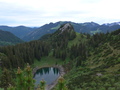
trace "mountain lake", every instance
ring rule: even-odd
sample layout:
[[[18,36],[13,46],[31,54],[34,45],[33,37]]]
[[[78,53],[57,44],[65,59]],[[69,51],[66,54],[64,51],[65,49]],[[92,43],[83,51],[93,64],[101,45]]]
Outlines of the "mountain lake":
[[[39,85],[41,80],[45,80],[45,81],[47,85],[51,84],[59,77],[60,73],[59,69],[58,68],[50,67],[46,67],[38,69],[34,75],[33,79],[34,78],[36,80],[35,85],[38,86],[38,83]]]

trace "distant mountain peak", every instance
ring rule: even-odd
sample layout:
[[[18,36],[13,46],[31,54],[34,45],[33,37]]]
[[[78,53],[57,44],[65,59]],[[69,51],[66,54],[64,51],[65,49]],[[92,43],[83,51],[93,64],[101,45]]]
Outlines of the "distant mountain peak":
[[[120,22],[114,22],[112,23],[106,23],[102,25],[110,26],[119,25],[120,25]]]
[[[94,22],[84,22],[86,23],[81,23],[85,26],[90,27],[95,27],[100,25]]]

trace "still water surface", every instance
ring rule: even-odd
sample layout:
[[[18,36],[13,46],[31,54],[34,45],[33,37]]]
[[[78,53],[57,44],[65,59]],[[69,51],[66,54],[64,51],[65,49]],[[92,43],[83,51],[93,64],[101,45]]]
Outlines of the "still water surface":
[[[59,70],[60,69],[51,67],[48,67],[44,68],[38,69],[34,75],[34,78],[36,81],[35,85],[38,85],[43,78],[45,80],[47,85],[49,85],[50,84],[58,78],[60,73],[59,74]]]

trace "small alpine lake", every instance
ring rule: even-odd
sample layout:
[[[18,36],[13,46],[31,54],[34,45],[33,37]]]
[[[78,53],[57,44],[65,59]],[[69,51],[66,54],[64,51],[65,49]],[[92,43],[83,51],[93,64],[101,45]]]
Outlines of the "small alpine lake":
[[[40,83],[41,80],[45,80],[46,84],[48,85],[55,81],[58,77],[59,77],[60,73],[59,69],[54,67],[43,67],[45,68],[41,68],[37,70],[34,74],[34,77],[32,77],[36,80],[35,85],[41,84]]]

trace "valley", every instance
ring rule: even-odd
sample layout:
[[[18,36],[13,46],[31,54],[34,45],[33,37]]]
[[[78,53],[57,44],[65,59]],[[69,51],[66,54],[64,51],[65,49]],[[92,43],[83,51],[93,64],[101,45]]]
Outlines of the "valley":
[[[68,21],[60,21],[58,22],[53,23],[51,22],[49,23],[41,26],[35,27],[19,26],[14,27],[6,26],[0,26],[0,29],[4,31],[8,31],[10,32],[19,38],[24,41],[28,41],[27,42],[29,41],[36,40],[40,39],[43,35],[47,34],[51,34],[58,30],[59,27],[64,24],[69,23],[73,26],[75,31],[79,33],[87,33],[92,35],[96,33],[104,33],[111,32],[120,28],[120,26],[119,22],[115,22],[106,24],[103,24],[101,25],[95,22],[91,22],[79,23]]]
[[[120,45],[120,29],[112,30],[109,33],[107,28],[104,32],[106,33],[98,33],[92,34],[87,30],[85,26],[91,27],[93,31],[92,25],[93,26],[99,27],[103,26],[108,27],[104,25],[100,26],[94,23],[85,23],[80,25],[86,29],[87,33],[85,33],[84,29],[82,33],[78,32],[76,32],[76,27],[73,26],[79,24],[70,23],[64,24],[66,23],[59,22],[63,24],[59,26],[57,23],[54,27],[56,28],[50,27],[50,28],[54,29],[58,28],[57,30],[46,35],[42,35],[38,38],[36,38],[40,40],[36,40],[28,42],[18,44],[13,46],[1,47],[0,48],[0,58],[2,63],[0,69],[0,80],[1,78],[0,84],[1,88],[8,88],[10,83],[13,87],[17,87],[16,82],[18,82],[16,79],[17,77],[15,73],[16,72],[18,67],[19,67],[24,71],[25,66],[26,68],[26,62],[30,64],[31,68],[48,66],[46,67],[56,66],[54,65],[62,66],[64,69],[66,74],[62,77],[66,80],[64,84],[66,88],[67,85],[67,90],[119,90],[120,88],[120,84],[119,86],[120,80]],[[4,71],[5,72],[4,68],[6,68],[10,74],[5,74],[7,76],[4,76]],[[59,84],[58,84],[51,90],[58,90]],[[8,80],[2,77],[9,77],[9,79]],[[1,83],[7,81],[9,83]],[[50,26],[51,26],[55,24],[51,23]],[[33,82],[30,88],[32,88]],[[46,28],[49,30],[51,29]],[[35,32],[38,34],[40,33]],[[96,29],[93,30],[96,31]]]

